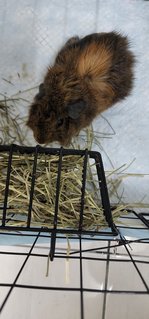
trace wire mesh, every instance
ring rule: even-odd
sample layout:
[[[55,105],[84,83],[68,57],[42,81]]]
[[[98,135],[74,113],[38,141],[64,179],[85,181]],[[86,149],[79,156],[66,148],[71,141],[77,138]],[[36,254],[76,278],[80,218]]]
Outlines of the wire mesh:
[[[78,235],[77,236],[70,234],[69,239],[71,248],[69,254],[66,247],[66,238],[61,234],[56,234],[57,240],[61,243],[60,247],[56,246],[54,257],[54,261],[50,265],[49,276],[43,280],[42,276],[45,276],[45,259],[47,262],[48,250],[48,246],[45,251],[39,249],[39,240],[45,238],[51,243],[51,234],[46,234],[42,232],[33,234],[29,233],[21,234],[24,236],[30,236],[32,244],[26,253],[23,248],[19,252],[13,248],[11,251],[2,250],[1,254],[18,260],[23,257],[13,280],[4,277],[0,284],[1,288],[9,288],[1,305],[0,311],[9,309],[10,305],[9,300],[16,304],[19,293],[22,297],[22,290],[32,291],[33,296],[38,295],[37,302],[39,295],[41,299],[44,291],[49,299],[49,304],[48,311],[52,311],[53,318],[57,318],[58,314],[58,310],[55,306],[57,302],[61,308],[61,315],[67,313],[66,317],[67,319],[70,315],[74,318],[90,318],[91,314],[93,318],[110,318],[110,310],[114,316],[116,312],[113,304],[117,303],[117,312],[119,314],[122,306],[122,318],[124,318],[125,312],[125,307],[131,306],[128,312],[129,316],[133,318],[135,313],[133,307],[135,306],[138,312],[136,318],[147,318],[147,308],[148,310],[147,300],[149,292],[148,269],[149,264],[148,247],[149,242],[148,233],[148,228],[143,224],[138,215],[132,213],[132,217],[129,217],[129,221],[138,220],[138,227],[126,227],[125,230],[131,230],[132,236],[137,229],[143,237],[136,240],[126,240],[123,235],[123,228],[119,229],[119,237],[111,239],[103,238],[96,235],[94,237]],[[68,274],[62,272],[61,277],[58,275],[64,261],[67,268]],[[38,276],[29,277],[28,274],[34,265],[34,272],[38,272]],[[2,236],[21,236],[14,232],[12,233],[1,233]],[[135,301],[140,297],[143,309],[140,310]],[[76,312],[67,305],[69,296],[71,299],[70,304],[74,307],[78,307]],[[95,275],[96,282],[90,278],[90,272]],[[87,306],[87,300],[93,302]],[[55,297],[55,303],[52,297],[51,292]],[[61,305],[59,299],[63,299]],[[42,278],[42,285],[39,283]],[[55,276],[58,280],[53,280]],[[46,306],[48,301],[45,301]],[[45,307],[43,302],[42,306]],[[147,237],[145,238],[145,232]]]

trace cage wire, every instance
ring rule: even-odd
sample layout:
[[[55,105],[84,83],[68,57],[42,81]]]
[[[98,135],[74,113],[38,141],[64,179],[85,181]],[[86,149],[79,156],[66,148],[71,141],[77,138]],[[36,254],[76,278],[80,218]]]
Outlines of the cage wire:
[[[0,1],[0,17],[1,57],[0,61],[1,73],[0,107],[1,121],[1,126],[6,129],[2,131],[0,153],[0,160],[5,153],[5,166],[2,170],[4,184],[0,181],[1,189],[0,220],[0,314],[2,319],[17,318],[47,318],[51,317],[55,319],[64,318],[84,319],[97,318],[107,319],[116,318],[147,319],[149,311],[148,301],[149,293],[149,212],[136,212],[127,208],[125,212],[121,211],[120,217],[115,221],[112,213],[115,207],[111,207],[109,199],[101,155],[97,152],[34,147],[35,142],[25,128],[25,121],[29,105],[34,95],[48,65],[52,62],[56,52],[67,38],[75,34],[83,35],[89,33],[99,31],[103,13],[106,8],[107,17],[116,15],[115,9],[107,8],[107,1],[79,1],[57,0],[53,1],[23,0]],[[79,216],[74,227],[59,227],[59,200],[63,160],[67,155],[82,156],[82,167],[81,184],[79,189],[78,206]],[[36,194],[35,193],[38,174],[38,160],[43,153],[50,159],[53,154],[57,156],[56,166],[55,189],[53,207],[52,224],[37,223],[34,219],[33,211]],[[98,191],[105,224],[100,223],[93,227],[85,228],[85,192],[88,185],[86,171],[88,158],[94,159],[96,170],[96,178],[99,184]],[[19,197],[16,191],[15,205],[10,200],[11,191],[12,166],[16,154],[28,158],[32,153],[32,169],[29,179],[28,197],[25,206],[23,201],[18,201]],[[20,183],[19,187],[26,195],[27,189],[25,184]],[[3,145],[12,143],[30,146],[29,148],[15,145],[9,146]],[[118,13],[124,8],[120,0]],[[6,123],[3,116],[4,111],[9,118]],[[106,19],[106,31],[111,23]],[[138,3],[133,1],[129,6],[132,11],[134,3]],[[125,24],[125,17],[122,21],[122,28]],[[18,214],[22,207],[24,214]]]

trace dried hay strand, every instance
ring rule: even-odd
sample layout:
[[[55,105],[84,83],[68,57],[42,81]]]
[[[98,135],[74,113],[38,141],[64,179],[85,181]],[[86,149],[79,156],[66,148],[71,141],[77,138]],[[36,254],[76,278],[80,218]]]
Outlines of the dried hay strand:
[[[7,144],[16,143],[22,145],[26,145],[24,144],[28,143],[26,136],[26,129],[22,130],[22,126],[24,126],[25,119],[18,114],[15,114],[15,102],[19,100],[19,99],[12,98],[8,98],[4,97],[0,102],[0,144]]]
[[[22,90],[16,91],[16,87],[14,83],[4,78],[1,78],[10,85],[14,87],[13,93],[9,94],[9,85],[8,88],[8,92],[0,93],[0,144],[10,144],[15,143],[21,145],[31,146],[32,140],[28,133],[28,129],[26,125],[27,118],[28,108],[38,87],[39,86],[30,87],[26,89]],[[18,74],[19,79],[21,80],[19,72]]]

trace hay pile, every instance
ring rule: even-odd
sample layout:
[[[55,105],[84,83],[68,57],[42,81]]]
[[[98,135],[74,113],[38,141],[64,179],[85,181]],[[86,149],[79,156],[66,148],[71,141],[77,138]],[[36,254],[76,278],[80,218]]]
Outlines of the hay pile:
[[[74,229],[78,228],[80,217],[81,188],[82,182],[82,175],[83,157],[68,155],[63,157],[61,175],[60,189],[59,198],[58,227],[70,227]],[[58,156],[50,155],[41,155],[38,159],[37,168],[32,210],[32,226],[37,226],[52,227],[55,207],[56,187],[58,164]],[[30,191],[33,162],[33,156],[21,155],[17,154],[13,156],[12,167],[9,191],[7,217],[9,220],[7,224],[15,226],[22,226],[26,225],[26,220],[28,212],[28,206],[30,198]],[[88,162],[87,179],[87,185],[85,193],[84,218],[83,229],[96,229],[107,226],[101,206],[99,186],[95,182],[91,170],[91,166],[94,166]],[[8,160],[8,154],[4,153],[0,153],[0,205],[3,206]],[[114,220],[118,218],[120,214],[120,208],[113,210]],[[10,217],[14,213],[16,214],[11,221]]]

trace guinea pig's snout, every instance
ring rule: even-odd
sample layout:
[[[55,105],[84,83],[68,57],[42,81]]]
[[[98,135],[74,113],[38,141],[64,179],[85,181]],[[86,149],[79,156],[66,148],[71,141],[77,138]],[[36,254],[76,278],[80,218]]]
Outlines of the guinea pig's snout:
[[[45,137],[44,130],[40,130],[40,132],[38,131],[34,132],[34,137],[36,141],[40,144],[45,144],[46,140]]]
[[[45,139],[43,137],[39,136],[40,137],[34,136],[36,141],[40,144],[45,144]]]
[[[33,135],[35,140],[36,140],[36,142],[40,144],[44,144],[48,141],[47,140],[48,135],[47,128],[45,125],[44,121],[40,119],[41,120],[39,120],[35,122],[32,121],[32,125],[31,123],[30,127],[32,130]]]

